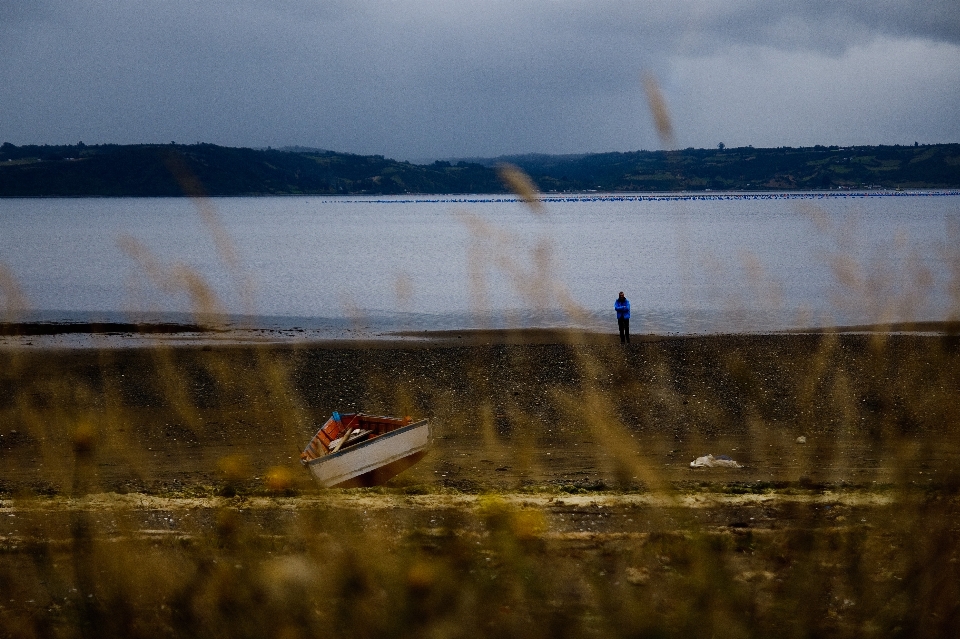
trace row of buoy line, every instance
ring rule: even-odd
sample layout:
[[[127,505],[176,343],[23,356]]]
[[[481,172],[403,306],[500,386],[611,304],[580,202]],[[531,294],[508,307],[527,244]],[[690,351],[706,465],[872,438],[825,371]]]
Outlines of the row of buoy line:
[[[769,193],[707,193],[691,194],[687,193],[665,194],[613,194],[541,195],[538,200],[545,203],[614,202],[663,202],[745,200],[805,200],[846,198],[911,197],[940,197],[960,195],[960,190],[926,190],[924,191],[847,191],[825,192]],[[439,203],[462,204],[511,203],[521,202],[522,198],[514,196],[474,196],[470,197],[447,197],[387,198],[346,200],[335,198],[336,202],[387,204],[430,204]]]

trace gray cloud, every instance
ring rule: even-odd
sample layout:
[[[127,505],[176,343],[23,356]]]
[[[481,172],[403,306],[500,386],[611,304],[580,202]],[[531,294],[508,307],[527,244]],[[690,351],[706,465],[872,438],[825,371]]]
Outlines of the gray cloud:
[[[657,147],[638,79],[643,68],[658,73],[673,109],[680,143],[703,147],[717,142],[763,144],[906,142],[897,136],[923,135],[925,141],[960,140],[960,81],[950,69],[960,67],[960,2],[943,0],[905,3],[891,0],[678,0],[668,3],[650,0],[490,0],[479,4],[429,0],[251,1],[105,0],[20,2],[0,0],[0,84],[16,89],[0,93],[0,138],[14,142],[199,141],[255,146],[297,144],[413,158],[533,151],[568,152]],[[944,74],[924,85],[886,70],[916,71],[940,68]],[[860,99],[865,91],[878,100],[872,107]],[[871,86],[852,81],[855,77],[875,79]]]

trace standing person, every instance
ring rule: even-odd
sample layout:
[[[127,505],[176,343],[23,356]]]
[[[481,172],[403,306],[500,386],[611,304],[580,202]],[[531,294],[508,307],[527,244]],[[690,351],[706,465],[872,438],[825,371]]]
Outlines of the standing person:
[[[619,331],[621,344],[626,343],[630,343],[629,327],[630,311],[630,302],[625,297],[621,290],[614,306],[616,312]]]

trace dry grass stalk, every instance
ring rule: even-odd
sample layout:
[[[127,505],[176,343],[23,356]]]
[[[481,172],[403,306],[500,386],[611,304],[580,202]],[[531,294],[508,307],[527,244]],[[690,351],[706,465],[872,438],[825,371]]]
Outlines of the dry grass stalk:
[[[653,118],[656,130],[661,142],[665,148],[671,148],[675,145],[673,127],[666,101],[656,76],[649,72],[645,72],[642,79],[649,109]]]
[[[541,200],[537,187],[526,173],[517,167],[506,163],[501,163],[497,168],[499,177],[509,189],[515,193],[525,203],[529,206],[534,213],[541,214],[545,213],[546,209]]]
[[[439,369],[426,352],[395,362],[346,349],[326,355],[321,367],[305,352],[151,349],[147,357],[104,351],[93,361],[42,357],[28,367],[0,366],[0,454],[6,467],[30,460],[33,483],[1,488],[0,627],[10,637],[151,636],[442,636],[487,637],[673,636],[954,636],[959,612],[958,476],[951,447],[960,443],[960,358],[955,337],[906,340],[829,334],[774,341],[750,349],[751,338],[650,341],[628,351],[571,333],[567,342],[538,348],[495,345],[460,350]],[[365,491],[317,491],[301,480],[295,463],[249,455],[268,434],[295,450],[320,416],[346,398],[371,411],[428,414],[442,429],[436,453],[423,467],[438,479]],[[513,235],[467,216],[477,265],[476,291],[489,290],[492,274],[539,303],[581,313],[554,277],[548,237],[521,256]],[[747,481],[740,475],[675,474],[676,450],[719,445],[736,440],[749,473],[789,460],[797,479]],[[153,285],[172,295],[185,295],[201,317],[221,309],[210,288],[193,272],[165,265],[132,239],[123,244]],[[440,473],[483,462],[518,466],[511,485],[450,483]],[[545,483],[561,452],[577,448],[600,469],[594,478]],[[171,482],[166,455],[199,456],[198,467],[217,468],[217,483]],[[877,293],[858,264],[840,264],[851,296]],[[124,495],[103,477],[124,472],[137,491]],[[929,280],[919,269],[905,279],[920,286]],[[397,287],[401,301],[412,294],[402,276]],[[8,277],[3,300],[18,299]],[[959,260],[944,267],[960,273]]]

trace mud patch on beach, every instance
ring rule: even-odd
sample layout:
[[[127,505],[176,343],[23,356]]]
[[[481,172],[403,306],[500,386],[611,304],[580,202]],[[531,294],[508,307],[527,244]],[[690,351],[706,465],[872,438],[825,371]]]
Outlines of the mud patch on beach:
[[[427,458],[393,480],[390,486],[431,492],[446,489],[469,493],[558,491],[572,493],[713,485],[871,488],[896,483],[936,487],[947,480],[960,459],[960,436],[939,426],[952,418],[955,404],[918,398],[934,371],[924,366],[935,355],[943,365],[936,374],[960,369],[956,344],[943,337],[891,336],[878,352],[875,338],[862,335],[780,335],[650,339],[623,350],[612,344],[573,342],[519,344],[517,337],[497,343],[341,343],[299,347],[251,346],[50,351],[41,349],[6,355],[5,376],[0,377],[0,485],[13,492],[41,485],[67,495],[74,484],[73,444],[78,420],[93,433],[96,450],[84,471],[93,490],[155,494],[192,487],[201,491],[224,485],[220,459],[244,459],[244,474],[229,478],[235,490],[252,494],[262,491],[270,468],[287,468],[295,491],[312,491],[313,483],[298,462],[301,449],[334,410],[407,415],[432,420],[434,444]],[[735,469],[690,469],[690,461],[707,454],[728,455],[743,467]],[[945,394],[958,383],[952,378],[936,382]]]

